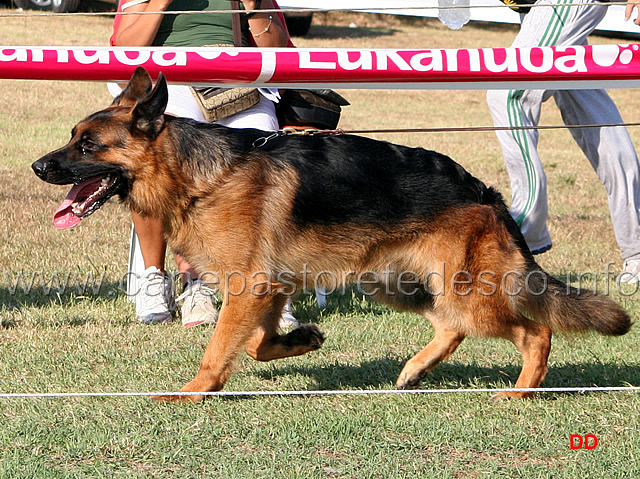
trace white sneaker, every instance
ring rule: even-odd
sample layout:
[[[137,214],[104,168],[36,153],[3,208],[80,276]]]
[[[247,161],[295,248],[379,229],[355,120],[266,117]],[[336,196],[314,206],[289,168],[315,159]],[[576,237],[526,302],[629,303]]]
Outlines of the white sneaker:
[[[633,284],[640,282],[640,259],[633,260],[629,260],[624,262],[623,270],[618,277],[618,280],[620,283]]]
[[[181,310],[182,323],[183,327],[187,328],[207,323],[216,323],[218,316],[218,311],[213,303],[214,290],[208,287],[201,280],[195,280],[186,287],[184,293],[177,298],[178,301],[184,300]]]
[[[292,313],[292,306],[290,298],[283,308],[279,323],[280,329],[284,331],[289,331],[295,329],[300,325]]]
[[[173,290],[170,278],[163,272],[154,266],[145,269],[140,282],[140,289],[136,297],[136,316],[139,321],[145,324],[150,324],[168,322],[172,320],[172,311],[176,308],[173,296]]]

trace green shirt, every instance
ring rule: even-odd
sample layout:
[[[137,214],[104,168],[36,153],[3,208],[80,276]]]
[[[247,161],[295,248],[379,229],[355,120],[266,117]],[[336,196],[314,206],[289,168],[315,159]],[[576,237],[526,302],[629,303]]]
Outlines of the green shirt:
[[[153,43],[154,46],[200,47],[205,45],[234,44],[231,15],[227,13],[211,13],[209,14],[165,14]],[[230,0],[173,0],[167,11],[197,11],[220,10],[231,10]],[[247,34],[248,30],[248,22],[244,13],[241,17],[241,27],[244,46],[248,46]],[[242,9],[242,2],[239,2]]]

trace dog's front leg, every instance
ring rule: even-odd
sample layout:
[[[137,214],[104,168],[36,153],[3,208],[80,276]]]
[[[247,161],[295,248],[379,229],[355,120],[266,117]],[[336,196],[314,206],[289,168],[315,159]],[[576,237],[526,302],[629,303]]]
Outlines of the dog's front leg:
[[[224,303],[212,337],[206,349],[202,359],[200,369],[195,378],[183,387],[179,392],[208,392],[221,390],[231,374],[236,357],[259,326],[265,314],[270,311],[273,299],[272,295],[253,295],[251,285],[243,284],[241,293],[225,296]],[[182,396],[157,396],[153,398],[162,401],[188,401],[197,402],[203,399],[204,395],[186,395]],[[233,291],[240,291],[239,286],[229,285]]]
[[[324,335],[315,325],[303,324],[287,334],[281,335],[278,330],[283,308],[287,300],[287,296],[279,295],[274,297],[271,309],[265,316],[262,322],[248,342],[245,350],[249,356],[258,361],[268,361],[301,355],[319,349],[324,341]]]

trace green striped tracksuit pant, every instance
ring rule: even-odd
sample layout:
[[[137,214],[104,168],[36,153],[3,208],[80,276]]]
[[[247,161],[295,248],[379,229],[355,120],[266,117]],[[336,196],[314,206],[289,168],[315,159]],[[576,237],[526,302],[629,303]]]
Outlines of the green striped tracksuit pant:
[[[586,156],[605,187],[616,240],[625,260],[640,258],[640,168],[635,150],[625,127],[571,129],[571,134]],[[548,212],[545,174],[537,150],[538,130],[510,130],[497,132],[510,178],[512,195],[511,214],[520,226],[531,251],[543,251],[552,245],[547,223]],[[538,126],[542,103],[552,96],[560,110],[564,123],[568,125],[611,124],[623,123],[615,103],[603,89],[597,90],[495,90],[487,91],[487,100],[495,126]],[[521,16],[521,28],[512,46],[522,48],[540,46],[586,45],[588,36],[596,27],[606,13],[607,5],[571,5],[585,2],[582,0],[539,0],[536,4],[555,4],[559,6],[532,8],[528,14]]]

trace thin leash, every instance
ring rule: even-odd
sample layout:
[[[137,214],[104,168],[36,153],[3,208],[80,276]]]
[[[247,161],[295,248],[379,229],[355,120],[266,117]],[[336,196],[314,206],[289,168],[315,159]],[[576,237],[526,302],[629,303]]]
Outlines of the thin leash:
[[[332,135],[355,134],[396,133],[436,133],[459,132],[479,132],[529,130],[575,129],[615,127],[631,127],[640,126],[640,122],[632,122],[630,123],[602,124],[572,125],[549,125],[527,126],[507,126],[503,127],[489,126],[463,127],[439,127],[417,128],[398,128],[364,129],[299,129],[288,127],[278,131],[279,134],[270,136],[267,139],[278,136],[289,135]]]
[[[631,127],[640,126],[640,122],[633,122],[629,123],[603,124],[571,125],[549,125],[527,126],[507,126],[503,127],[489,126],[465,127],[441,127],[419,128],[394,128],[372,129],[321,129],[288,127],[275,131],[269,135],[257,138],[252,144],[252,149],[262,148],[271,140],[284,136],[336,136],[350,134],[402,133],[437,133],[460,132],[488,132],[526,130],[578,129],[595,128],[620,127]]]

